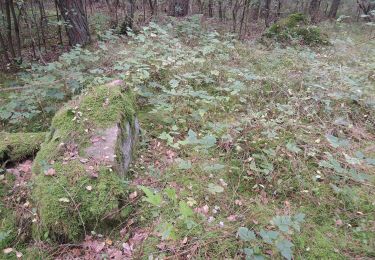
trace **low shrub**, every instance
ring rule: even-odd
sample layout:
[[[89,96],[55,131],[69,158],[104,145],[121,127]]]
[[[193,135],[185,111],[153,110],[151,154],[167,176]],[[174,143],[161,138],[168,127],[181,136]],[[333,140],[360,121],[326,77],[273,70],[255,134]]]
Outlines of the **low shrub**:
[[[276,23],[272,25],[264,35],[267,38],[272,39],[278,42],[290,44],[296,41],[303,44],[312,46],[321,45],[325,45],[329,44],[328,36],[320,31],[316,26],[310,26],[307,19],[303,14],[297,13],[296,14],[292,14],[286,18],[282,19]]]

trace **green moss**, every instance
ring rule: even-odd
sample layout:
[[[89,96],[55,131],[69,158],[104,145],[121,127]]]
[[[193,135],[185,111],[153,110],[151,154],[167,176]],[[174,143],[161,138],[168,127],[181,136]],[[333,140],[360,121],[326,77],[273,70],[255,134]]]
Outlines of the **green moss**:
[[[298,40],[307,45],[325,45],[329,44],[328,38],[325,34],[321,33],[319,29],[313,26],[308,25],[306,17],[303,14],[298,13],[292,14],[286,18],[282,19],[276,23],[271,26],[265,34],[266,37],[274,39],[280,42],[289,43],[294,40]]]
[[[91,90],[87,93],[82,95],[69,103],[56,114],[52,121],[51,127],[51,131],[47,137],[48,140],[42,144],[41,150],[36,156],[33,167],[33,173],[37,174],[41,172],[42,167],[50,161],[58,159],[63,153],[60,143],[75,143],[80,149],[80,155],[89,142],[89,135],[85,132],[88,130],[106,128],[120,122],[120,118],[124,116],[128,121],[132,122],[135,113],[134,104],[134,96],[128,91],[124,92],[121,87],[115,87],[101,86]]]
[[[0,132],[0,162],[8,160],[11,161],[19,161],[28,157],[36,153],[39,149],[41,144],[45,139],[46,133],[42,132],[38,133],[10,133]]]
[[[53,177],[42,175],[35,176],[35,187],[33,193],[33,198],[38,204],[38,215],[40,220],[35,229],[34,236],[40,238],[45,236],[57,241],[76,241],[83,237],[85,231],[89,232],[106,219],[106,215],[118,208],[120,199],[124,197],[126,192],[126,186],[116,173],[104,168],[100,169],[99,176],[97,179],[90,178],[82,165],[79,161],[71,161],[69,164],[57,163],[53,166],[57,175]]]
[[[4,198],[8,195],[14,184],[14,175],[5,173],[4,178],[0,182],[0,257],[2,260],[1,255],[2,249],[6,248],[11,246],[17,235],[17,228],[15,214],[8,208],[3,204]]]
[[[322,224],[324,225],[319,226],[315,226],[304,230],[301,234],[296,235],[293,240],[295,244],[297,251],[297,255],[299,255],[301,259],[347,259],[343,255],[339,253],[339,249],[344,249],[346,243],[344,235],[343,237],[337,236],[337,230],[331,226]]]
[[[133,121],[135,111],[133,106],[134,98],[131,94],[119,87],[100,86],[92,89],[69,103],[57,113],[52,122],[51,131],[36,157],[33,167],[34,180],[33,199],[37,205],[39,221],[34,227],[33,237],[40,239],[48,237],[54,241],[76,241],[82,238],[84,234],[93,230],[102,230],[111,221],[115,221],[114,216],[118,217],[121,213],[113,214],[120,207],[127,190],[123,180],[118,173],[107,168],[99,162],[95,169],[98,174],[99,178],[92,178],[86,170],[88,165],[82,163],[78,160],[64,160],[64,155],[67,151],[67,145],[72,144],[76,145],[80,155],[85,157],[85,149],[88,145],[93,131],[99,131],[125,121]],[[55,171],[54,176],[45,176],[44,172],[52,167]]]
[[[12,243],[15,239],[17,235],[17,228],[15,220],[15,216],[13,212],[5,207],[0,201],[0,250],[11,246]]]

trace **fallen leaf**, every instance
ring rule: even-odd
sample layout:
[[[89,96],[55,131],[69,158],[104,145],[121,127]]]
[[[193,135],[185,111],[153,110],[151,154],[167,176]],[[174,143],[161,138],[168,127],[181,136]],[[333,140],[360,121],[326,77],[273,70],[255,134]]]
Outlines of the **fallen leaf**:
[[[82,163],[86,163],[90,160],[83,158],[81,158],[80,161]]]
[[[107,238],[105,242],[107,245],[111,246],[113,243],[113,241]]]
[[[235,204],[239,206],[242,206],[242,201],[237,199],[236,201],[235,199]]]
[[[3,252],[4,254],[8,254],[12,252],[13,252],[13,248],[7,248],[3,250]]]
[[[189,238],[185,237],[184,238],[181,242],[181,244],[186,244],[188,239]]]
[[[56,173],[55,169],[51,168],[48,169],[48,170],[44,172],[44,175],[47,176],[55,176],[56,174]]]
[[[131,245],[128,243],[123,243],[123,251],[126,257],[131,257],[132,255],[133,248],[132,245]]]
[[[129,196],[129,199],[135,199],[137,196],[137,191],[132,192]]]
[[[339,220],[336,220],[335,225],[338,226],[342,226],[343,225],[343,221],[341,219],[337,219]]]

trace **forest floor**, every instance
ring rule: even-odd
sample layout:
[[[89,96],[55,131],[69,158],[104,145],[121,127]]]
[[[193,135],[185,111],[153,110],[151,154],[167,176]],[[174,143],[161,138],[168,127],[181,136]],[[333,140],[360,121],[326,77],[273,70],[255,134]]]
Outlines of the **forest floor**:
[[[245,256],[249,259],[271,258],[276,259],[369,259],[375,257],[375,45],[363,25],[321,25],[321,29],[330,35],[331,46],[311,48],[299,45],[292,47],[266,47],[257,43],[241,43],[229,37],[201,30],[193,24],[175,29],[173,34],[155,25],[137,36],[126,47],[117,45],[109,49],[116,54],[116,61],[112,70],[138,93],[139,120],[143,131],[137,157],[131,170],[129,201],[131,212],[128,218],[105,234],[90,233],[82,244],[72,244],[55,247],[49,245],[48,241],[29,244],[27,249],[21,247],[18,251],[34,257],[104,259],[240,259]],[[16,171],[30,174],[30,161],[17,167]],[[9,251],[6,257],[16,257]]]

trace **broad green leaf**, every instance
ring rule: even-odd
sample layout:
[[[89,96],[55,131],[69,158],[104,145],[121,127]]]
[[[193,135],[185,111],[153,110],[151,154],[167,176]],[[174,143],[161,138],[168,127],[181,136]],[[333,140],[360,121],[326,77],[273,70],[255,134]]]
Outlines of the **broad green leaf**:
[[[164,190],[168,198],[175,203],[177,200],[176,190],[172,188],[167,188]]]
[[[329,142],[330,143],[332,147],[336,148],[348,146],[349,145],[349,141],[345,139],[342,139],[332,135],[328,134],[327,133],[326,137]]]
[[[289,216],[277,216],[272,219],[271,223],[277,226],[278,227],[280,231],[284,232],[288,232],[290,231],[290,227],[292,224],[291,217]]]
[[[247,260],[263,260],[264,258],[263,256],[255,252],[255,250],[251,248],[244,248],[243,251],[245,255],[246,259]]]
[[[182,170],[187,170],[192,168],[192,164],[191,161],[186,161],[181,159],[179,160],[178,161],[178,168]]]
[[[256,236],[254,232],[245,227],[240,227],[238,230],[237,234],[241,240],[246,241],[251,241],[256,239]]]
[[[160,206],[162,202],[162,196],[160,194],[156,193],[156,194],[148,188],[144,186],[138,186],[145,194],[146,196],[144,200],[155,206]]]
[[[175,230],[174,226],[170,223],[164,223],[160,225],[158,229],[162,236],[162,240],[172,240],[176,239]]]
[[[182,217],[186,219],[192,216],[193,216],[194,213],[192,209],[188,206],[186,202],[182,201],[180,201],[179,204],[179,209],[180,213],[182,216]]]
[[[262,229],[260,232],[260,235],[265,242],[271,244],[273,244],[273,240],[276,240],[278,238],[279,234],[279,232],[275,231],[266,231]]]
[[[296,145],[297,144],[291,141],[290,141],[286,144],[286,148],[290,151],[297,154],[301,152],[302,150]]]
[[[172,136],[169,134],[165,132],[162,132],[158,137],[159,139],[166,140],[168,144],[173,144],[173,140],[174,140]]]
[[[216,185],[212,183],[209,183],[208,186],[208,191],[213,194],[220,193],[224,192],[224,188],[222,186]]]
[[[225,168],[225,165],[219,164],[208,164],[204,166],[203,169],[205,171],[217,171],[221,170]]]
[[[280,241],[277,241],[276,246],[277,248],[280,252],[283,257],[288,260],[291,260],[293,255],[292,248],[294,245],[289,241],[285,239],[284,239]]]

